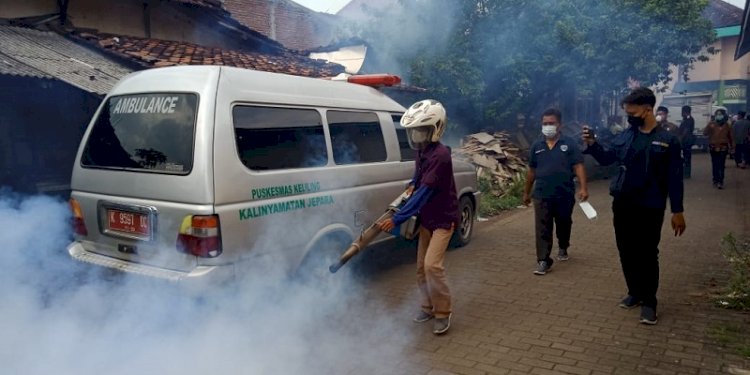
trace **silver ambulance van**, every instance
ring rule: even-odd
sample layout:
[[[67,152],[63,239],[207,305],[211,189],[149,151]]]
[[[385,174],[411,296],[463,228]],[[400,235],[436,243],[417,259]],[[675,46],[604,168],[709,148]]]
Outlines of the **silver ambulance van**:
[[[140,71],[123,78],[104,99],[83,137],[72,173],[71,196],[75,236],[67,250],[74,259],[113,269],[171,280],[224,280],[245,271],[252,263],[267,260],[291,274],[333,253],[337,256],[361,231],[386,210],[389,203],[402,192],[412,177],[415,154],[398,122],[405,108],[374,88],[358,84],[215,66],[181,66]],[[478,194],[474,167],[455,161],[454,170],[463,219],[454,239],[459,246],[468,242],[472,233]],[[390,235],[381,234],[377,242],[393,239]]]

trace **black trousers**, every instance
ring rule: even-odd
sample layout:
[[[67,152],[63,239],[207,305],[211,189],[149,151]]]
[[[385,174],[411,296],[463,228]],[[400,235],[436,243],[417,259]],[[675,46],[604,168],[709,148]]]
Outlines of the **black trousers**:
[[[689,178],[691,177],[691,170],[692,150],[692,146],[687,146],[682,148],[683,162],[684,162],[683,169],[683,173],[684,177]]]
[[[747,143],[740,144],[736,144],[735,149],[734,157],[736,165],[739,166],[743,163],[747,164],[750,160],[748,160],[750,155],[748,155],[750,150]]]
[[[642,301],[643,305],[656,308],[657,302],[656,295],[659,282],[659,275],[658,248],[664,216],[664,209],[658,209],[642,207],[632,201],[614,200],[613,205],[613,218],[617,246],[624,276],[628,290],[628,294]]]
[[[710,151],[712,165],[713,183],[724,183],[725,169],[725,162],[728,152],[726,151]]]
[[[536,243],[537,261],[544,261],[550,258],[553,241],[552,235],[556,225],[556,232],[559,248],[566,249],[570,246],[570,237],[572,225],[572,213],[575,202],[574,196],[558,198],[534,199],[535,221]]]

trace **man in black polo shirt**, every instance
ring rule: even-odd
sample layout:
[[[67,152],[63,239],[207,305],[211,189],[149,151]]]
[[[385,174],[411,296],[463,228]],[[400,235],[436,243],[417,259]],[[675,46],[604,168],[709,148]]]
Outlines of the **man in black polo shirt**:
[[[656,296],[659,280],[658,250],[667,197],[669,197],[672,214],[671,223],[675,236],[680,236],[686,227],[683,215],[683,184],[681,146],[676,136],[659,126],[652,111],[656,100],[654,93],[650,89],[641,87],[635,89],[622,100],[622,106],[626,113],[631,127],[616,138],[612,143],[612,147],[605,147],[598,143],[589,129],[584,129],[583,138],[588,147],[583,153],[589,153],[602,165],[618,164],[619,174],[611,180],[610,193],[613,197],[612,209],[616,243],[629,294],[620,302],[620,307],[628,309],[641,305],[640,323],[653,325],[657,323],[657,301]]]
[[[564,261],[569,259],[568,251],[572,222],[572,213],[575,202],[573,177],[577,175],[580,185],[579,196],[580,200],[586,200],[588,196],[585,170],[583,164],[583,157],[575,141],[568,137],[560,135],[561,115],[559,110],[552,108],[546,110],[542,116],[542,128],[543,138],[536,141],[531,148],[527,176],[524,193],[524,204],[531,204],[531,190],[534,185],[533,193],[535,214],[537,268],[533,274],[544,275],[549,271],[554,261],[550,258],[552,247],[552,234],[555,224],[559,248],[558,260]]]

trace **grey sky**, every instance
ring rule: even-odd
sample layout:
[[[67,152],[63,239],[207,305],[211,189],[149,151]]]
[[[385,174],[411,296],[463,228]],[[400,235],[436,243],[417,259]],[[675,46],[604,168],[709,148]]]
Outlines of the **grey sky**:
[[[334,14],[346,5],[351,0],[292,0],[297,3],[316,11],[330,13]]]
[[[724,0],[724,1],[734,5],[742,9],[744,9],[745,4],[745,0]]]

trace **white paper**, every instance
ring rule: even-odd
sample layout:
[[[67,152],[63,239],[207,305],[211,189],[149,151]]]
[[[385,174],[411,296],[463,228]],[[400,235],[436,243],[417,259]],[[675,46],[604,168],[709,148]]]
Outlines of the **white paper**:
[[[592,220],[596,218],[597,217],[597,213],[596,211],[591,204],[587,201],[581,201],[580,203],[579,201],[579,206],[588,219]]]

